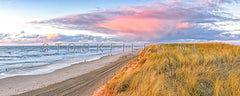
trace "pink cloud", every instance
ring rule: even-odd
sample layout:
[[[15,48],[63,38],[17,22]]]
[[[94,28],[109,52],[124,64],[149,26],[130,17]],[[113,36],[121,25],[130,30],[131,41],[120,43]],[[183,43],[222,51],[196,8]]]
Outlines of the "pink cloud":
[[[184,23],[177,24],[176,29],[188,28],[189,27],[189,23],[186,22]]]
[[[156,18],[147,17],[143,17],[135,15],[131,15],[133,16],[125,16],[114,18],[105,23],[97,24],[101,27],[114,30],[129,32],[134,33],[143,33],[147,32],[150,33],[160,30],[164,29],[161,26],[162,24],[160,19]]]
[[[165,29],[163,28],[163,24],[161,20],[157,18],[145,17],[134,15],[130,16],[123,16],[114,18],[104,23],[101,23],[96,26],[98,26],[107,29],[109,29],[114,30],[119,32],[109,33],[114,35],[126,38],[128,38],[128,40],[133,40],[137,38],[146,39],[150,39],[150,36],[151,38],[154,33],[155,35],[157,31]]]
[[[188,11],[181,9],[177,9],[179,8],[175,9],[180,11],[174,11],[163,8],[158,8],[160,9],[152,9],[142,10],[142,11],[132,15],[121,16],[115,17],[105,21],[106,22],[97,24],[97,26],[102,28],[114,30],[119,32],[115,33],[109,33],[115,35],[127,38],[131,37],[134,38],[134,37],[147,40],[149,39],[153,39],[160,38],[166,36],[170,34],[175,34],[177,29],[187,28],[189,27],[189,23],[188,22],[180,23],[185,20],[185,16],[179,15],[177,14],[181,13],[186,14],[188,13]],[[172,14],[176,14],[177,15],[172,15]]]

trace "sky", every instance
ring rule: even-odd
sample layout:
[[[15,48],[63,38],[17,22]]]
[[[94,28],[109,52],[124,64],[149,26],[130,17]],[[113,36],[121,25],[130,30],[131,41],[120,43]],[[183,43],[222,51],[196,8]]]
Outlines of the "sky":
[[[240,7],[239,0],[84,0],[8,0],[0,0],[0,46],[15,45],[38,45],[43,43],[72,42],[140,42],[167,43],[190,42],[221,42],[233,44],[240,44]]]

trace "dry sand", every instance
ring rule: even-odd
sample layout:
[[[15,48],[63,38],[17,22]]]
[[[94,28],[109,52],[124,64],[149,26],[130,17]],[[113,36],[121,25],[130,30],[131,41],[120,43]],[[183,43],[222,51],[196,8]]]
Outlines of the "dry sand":
[[[59,96],[65,95],[76,96],[88,96],[92,94],[96,89],[108,81],[114,74],[116,72],[120,70],[122,66],[123,66],[139,53],[138,52],[134,52],[133,56],[129,53],[124,53],[116,55],[103,57],[97,60],[72,65],[68,67],[54,71],[55,72],[40,75],[24,76],[17,76],[8,78],[0,79],[0,96],[6,96],[19,94],[23,96],[33,96],[37,95],[44,96],[54,96],[52,95]]]

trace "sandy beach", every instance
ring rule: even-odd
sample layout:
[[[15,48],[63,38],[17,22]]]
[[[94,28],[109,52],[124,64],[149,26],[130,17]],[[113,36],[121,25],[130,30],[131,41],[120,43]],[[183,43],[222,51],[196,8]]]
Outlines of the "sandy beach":
[[[63,95],[67,95],[76,96],[74,95],[86,96],[90,95],[99,87],[105,83],[109,79],[114,75],[114,73],[121,69],[122,65],[123,66],[138,54],[138,52],[134,52],[132,56],[131,53],[124,53],[116,55],[110,56],[105,56],[97,60],[75,64],[65,68],[54,71],[55,72],[40,75],[24,76],[18,76],[1,79],[0,80],[0,95],[3,96],[15,95],[28,96],[40,95],[44,96],[49,95],[55,95],[59,96]]]

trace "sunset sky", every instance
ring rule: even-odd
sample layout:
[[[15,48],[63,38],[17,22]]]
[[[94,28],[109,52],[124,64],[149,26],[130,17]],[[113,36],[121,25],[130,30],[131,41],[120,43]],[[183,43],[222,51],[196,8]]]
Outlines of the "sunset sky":
[[[121,42],[145,41],[152,42],[163,42],[167,43],[178,42],[222,42],[234,44],[240,44],[240,0],[84,0],[86,1],[80,0],[0,0],[0,46],[11,45],[31,45],[40,44],[44,42]]]

